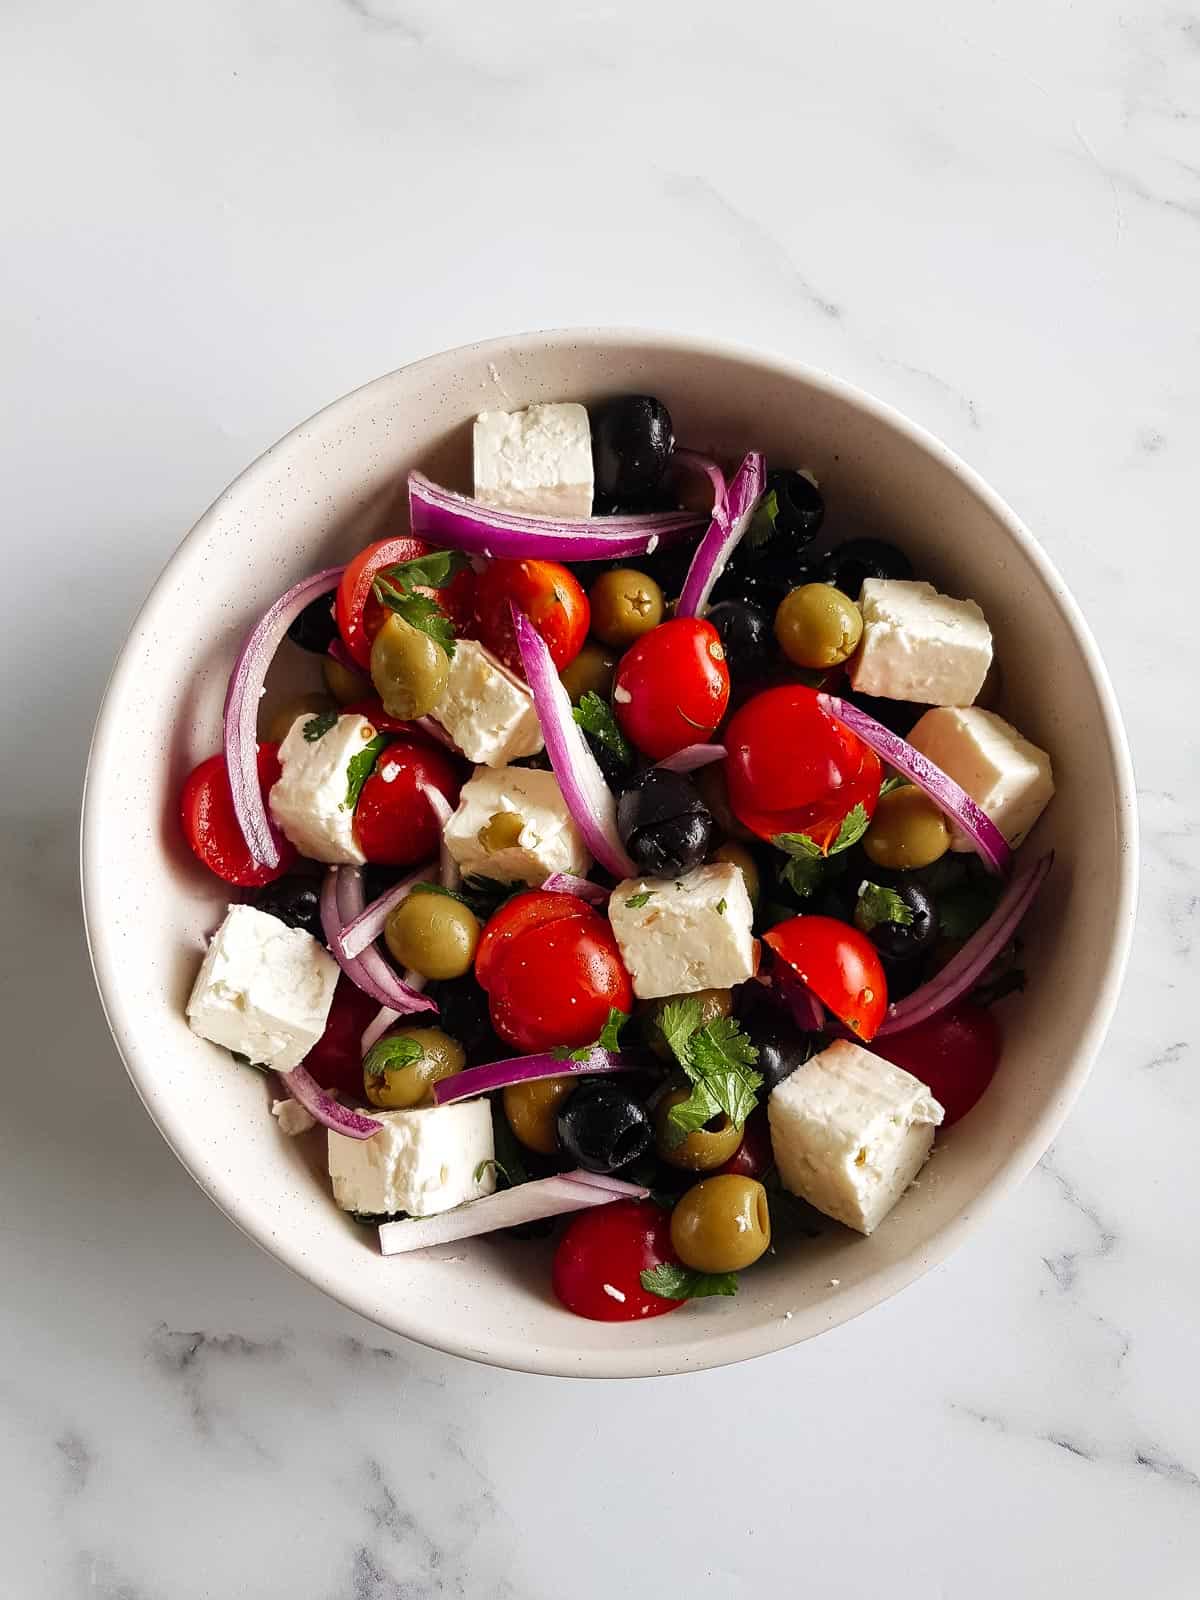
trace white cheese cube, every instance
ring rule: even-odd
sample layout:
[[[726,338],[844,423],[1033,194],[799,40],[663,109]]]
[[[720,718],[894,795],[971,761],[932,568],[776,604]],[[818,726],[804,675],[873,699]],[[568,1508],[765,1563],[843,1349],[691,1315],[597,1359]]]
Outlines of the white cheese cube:
[[[219,929],[213,935],[187,1005],[188,1026],[201,1037],[247,1056],[251,1062],[283,1072],[295,1067],[322,1036],[339,973],[336,962],[312,935],[250,906],[232,905]]]
[[[569,812],[554,772],[534,769],[478,767],[461,791],[459,805],[445,827],[444,842],[464,875],[477,875],[505,882],[522,881],[536,887],[553,873],[561,872],[584,876],[592,861],[580,832]]]
[[[618,882],[609,902],[609,919],[638,998],[655,998],[713,988],[728,988],[755,975],[758,945],[752,935],[753,910],[740,867],[734,864],[717,863],[694,868],[677,879],[635,878]]]
[[[972,600],[959,600],[940,594],[926,582],[866,579],[858,602],[864,622],[861,644],[848,669],[853,689],[871,695],[933,705],[970,705],[980,692],[992,658],[992,635],[980,607]]]
[[[354,810],[349,798],[350,764],[378,734],[373,724],[360,715],[344,714],[320,737],[308,739],[305,732],[315,720],[311,713],[304,713],[295,720],[278,750],[282,774],[269,793],[270,814],[287,837],[304,856],[326,863],[362,864],[366,861],[353,832]]]
[[[484,412],[477,417],[473,433],[475,498],[487,504],[524,513],[538,513],[564,517],[585,517],[591,514],[593,490],[593,466],[589,419],[585,407],[575,403],[542,403],[514,413]]]
[[[271,1106],[272,1115],[277,1119],[280,1130],[289,1137],[300,1136],[310,1131],[317,1125],[316,1120],[306,1108],[293,1098],[274,1100]]]
[[[837,1041],[797,1068],[773,1090],[768,1099],[768,1118],[775,1163],[784,1186],[820,1211],[868,1235],[896,1204],[928,1157],[935,1127],[941,1124],[945,1112],[926,1085],[903,1070],[848,1041]]]
[[[451,660],[447,685],[433,714],[468,760],[500,768],[510,761],[538,753],[544,746],[540,724],[529,687],[476,640],[460,639]]]
[[[328,1167],[336,1203],[345,1210],[376,1214],[404,1212],[413,1217],[439,1213],[494,1192],[496,1184],[491,1106],[485,1098],[447,1105],[367,1113],[380,1123],[381,1131],[367,1139],[355,1140],[330,1130],[328,1140]]]
[[[975,801],[1014,848],[1024,840],[1055,792],[1050,757],[997,714],[975,707],[933,709],[923,714],[908,736],[909,742],[955,780]],[[959,829],[952,830],[951,849],[967,851],[974,847]]]

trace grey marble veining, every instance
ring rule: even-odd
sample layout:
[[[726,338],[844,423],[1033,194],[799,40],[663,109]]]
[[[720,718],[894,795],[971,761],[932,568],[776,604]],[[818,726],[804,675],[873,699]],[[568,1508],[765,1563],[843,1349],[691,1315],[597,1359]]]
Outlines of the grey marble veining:
[[[1195,980],[1200,921],[1197,555],[1200,222],[1200,18],[1179,4],[850,7],[517,0],[504,7],[416,0],[223,0],[184,9],[117,0],[107,7],[10,5],[0,19],[6,246],[0,257],[6,692],[0,994],[7,1026],[0,1136],[0,1595],[75,1600],[394,1600],[802,1593],[842,1600],[879,1592],[939,1600],[1086,1593],[1190,1600],[1200,1585],[1200,1410],[1195,1401],[1200,1258]],[[191,1184],[143,1114],[106,1037],[78,930],[74,832],[87,737],[106,669],[145,590],[193,518],[252,456],[327,399],[418,354],[509,329],[575,322],[656,324],[743,340],[828,367],[899,405],[967,456],[1026,517],[1070,582],[1104,648],[1131,727],[1145,830],[1140,926],[1124,1000],[1092,1081],[1054,1150],[955,1258],[901,1297],[824,1340],[744,1368],[663,1382],[592,1386],[489,1372],[402,1343],[327,1303],[245,1242]]]

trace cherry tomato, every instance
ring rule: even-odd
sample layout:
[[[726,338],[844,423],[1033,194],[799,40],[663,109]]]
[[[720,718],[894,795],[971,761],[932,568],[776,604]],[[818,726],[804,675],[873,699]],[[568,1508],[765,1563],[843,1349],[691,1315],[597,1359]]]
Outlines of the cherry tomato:
[[[723,646],[714,625],[701,619],[688,617],[667,621],[646,634],[627,651],[616,668],[613,696],[614,713],[621,729],[640,751],[658,761],[710,736],[726,713],[730,692],[730,677]]]
[[[878,953],[868,937],[849,924],[835,918],[816,915],[800,915],[780,923],[763,935],[765,943],[799,976],[808,988],[854,1033],[864,1041],[872,1039],[884,1017],[888,1001],[885,975]]]
[[[421,787],[428,785],[440,791],[452,805],[456,806],[461,782],[450,755],[431,744],[400,737],[385,747],[362,789],[354,814],[354,834],[368,862],[398,866],[414,865],[438,853],[442,828]]]
[[[486,990],[508,949],[516,939],[533,928],[549,922],[595,914],[592,907],[576,896],[538,890],[531,890],[513,896],[496,910],[485,926],[475,955],[475,975],[480,986]]]
[[[552,561],[527,559],[523,560],[492,560],[477,580],[475,602],[478,637],[508,667],[523,677],[523,666],[516,640],[510,605],[522,610],[546,643],[555,667],[561,670],[580,652],[590,626],[590,605],[585,591],[567,567]]]
[[[375,578],[383,568],[412,560],[429,553],[432,547],[420,540],[410,537],[399,537],[375,542],[364,549],[347,564],[338,587],[335,603],[335,615],[341,637],[353,659],[363,671],[369,672],[371,643],[388,615],[388,609],[375,598],[372,587]]]
[[[995,1071],[1003,1048],[999,1024],[991,1010],[965,1001],[951,1009],[901,1032],[887,1035],[873,1043],[872,1052],[905,1069],[925,1083],[945,1109],[945,1127],[964,1116],[982,1096]]]
[[[346,1097],[360,1103],[364,1100],[361,1040],[362,1034],[378,1013],[378,1003],[364,993],[345,975],[340,975],[336,986],[324,1033],[304,1059],[304,1066],[323,1088],[337,1090]]]
[[[224,881],[243,887],[259,887],[273,881],[289,870],[296,858],[295,848],[276,829],[274,836],[281,860],[275,869],[255,862],[243,837],[234,809],[225,755],[218,753],[198,765],[185,781],[181,798],[181,819],[189,845],[200,861]],[[264,801],[281,774],[277,743],[261,743],[257,749],[258,778]]]
[[[785,832],[805,833],[824,850],[833,842],[844,818],[859,803],[873,816],[883,771],[878,756],[819,705],[816,691],[798,683],[765,691],[751,699],[733,715],[722,739],[728,751],[725,769],[731,807],[738,820],[766,840]]]
[[[775,1164],[765,1106],[759,1106],[751,1115],[745,1125],[742,1142],[732,1156],[716,1170],[716,1174],[732,1174],[760,1180]]]
[[[581,1213],[570,1223],[555,1251],[552,1272],[553,1289],[564,1306],[576,1315],[600,1321],[630,1321],[664,1314],[684,1305],[684,1301],[660,1297],[641,1287],[640,1272],[678,1261],[671,1246],[669,1214],[651,1200],[623,1199]]]
[[[632,986],[607,920],[589,908],[588,914],[543,922],[525,931],[504,946],[502,955],[487,965],[489,1006],[493,1027],[499,1036],[525,1053],[543,1051],[558,1046],[577,1048],[596,1041],[612,1007],[628,1013],[632,1006]]]

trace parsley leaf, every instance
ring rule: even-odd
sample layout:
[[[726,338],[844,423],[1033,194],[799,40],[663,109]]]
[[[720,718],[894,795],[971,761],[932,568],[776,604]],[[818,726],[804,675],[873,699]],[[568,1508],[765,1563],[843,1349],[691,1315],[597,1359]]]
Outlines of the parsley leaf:
[[[901,776],[894,774],[885,779],[879,790],[880,798],[900,788],[908,785],[909,780]]]
[[[594,691],[586,691],[572,711],[575,722],[611,756],[626,767],[633,763],[633,749],[618,726],[610,706]]]
[[[610,1006],[608,1016],[597,1040],[593,1043],[574,1049],[570,1049],[564,1045],[554,1047],[550,1053],[555,1059],[581,1062],[586,1061],[596,1048],[615,1053],[620,1049],[620,1031],[629,1018],[629,1014]]]
[[[711,1274],[673,1263],[663,1263],[656,1267],[644,1270],[639,1274],[641,1285],[647,1292],[669,1299],[677,1300],[715,1296],[731,1296],[737,1293],[738,1281],[736,1273]]]
[[[719,1017],[701,1026],[702,1008],[692,995],[666,1005],[660,1014],[658,1028],[692,1085],[690,1097],[671,1108],[668,1117],[667,1140],[675,1144],[722,1113],[740,1127],[754,1108],[763,1077],[753,1068],[759,1052],[734,1018]]]
[[[503,1163],[498,1159],[493,1157],[481,1160],[476,1166],[473,1173],[473,1181],[479,1184],[485,1171],[490,1167],[494,1169],[498,1180],[503,1178],[505,1187],[513,1187],[513,1182]]]
[[[870,819],[864,806],[861,802],[854,806],[842,821],[837,835],[828,849],[827,854],[834,855],[850,847],[860,839],[867,829]]]
[[[464,895],[441,884],[430,881],[422,881],[412,885],[409,891],[410,894],[423,893],[439,895],[453,899],[465,905],[470,904]]]
[[[700,1002],[690,995],[671,1001],[663,1007],[658,1019],[658,1027],[671,1053],[682,1063],[685,1057],[688,1041],[702,1024],[703,1016]]]
[[[770,540],[776,532],[776,521],[778,514],[778,497],[775,490],[771,490],[760,499],[756,507],[744,537],[744,543],[751,548],[759,548]]]
[[[411,626],[425,633],[441,646],[448,656],[453,656],[456,644],[453,629],[448,617],[437,601],[427,595],[396,588],[385,580],[377,578],[373,586],[376,597]]]
[[[437,550],[418,558],[383,569],[377,576],[406,588],[419,587],[438,589],[446,587],[459,572],[470,564],[466,555],[459,551]]]
[[[381,1038],[371,1048],[363,1059],[362,1068],[364,1077],[383,1077],[389,1072],[398,1071],[422,1058],[424,1054],[423,1048],[417,1040],[402,1035]]]
[[[386,735],[378,735],[351,758],[347,765],[347,789],[346,798],[340,809],[353,810],[380,754],[388,741]]]
[[[873,928],[882,923],[904,926],[911,925],[914,920],[914,913],[895,890],[864,880],[859,886],[858,897],[854,912],[854,924],[863,932],[869,933]]]
[[[339,717],[338,710],[331,708],[315,715],[305,722],[303,729],[303,737],[306,742],[316,742],[335,726]]]
[[[654,891],[642,891],[631,896],[625,903],[626,909],[639,909],[645,906],[651,897]]]
[[[832,859],[856,844],[870,823],[865,807],[860,802],[843,818],[837,834],[825,851],[807,833],[785,832],[773,836],[772,843],[790,857],[782,869],[782,880],[800,897],[812,896],[823,880],[826,866]]]

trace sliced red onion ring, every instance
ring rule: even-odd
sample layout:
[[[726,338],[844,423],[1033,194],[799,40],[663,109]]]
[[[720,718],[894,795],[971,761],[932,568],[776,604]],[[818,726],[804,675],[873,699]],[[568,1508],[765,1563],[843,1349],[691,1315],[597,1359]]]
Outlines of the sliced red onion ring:
[[[618,879],[633,876],[637,870],[618,836],[615,801],[582,731],[573,719],[571,703],[546,645],[525,614],[513,606],[512,611],[520,653],[551,763],[567,806],[593,857]]]
[[[569,873],[553,873],[540,886],[542,891],[569,894],[596,906],[607,905],[611,895],[611,891],[598,884]]]
[[[407,897],[415,883],[429,881],[433,863],[428,863],[403,879],[370,904],[355,918],[343,926],[336,940],[338,952],[349,960],[354,960],[376,941],[383,931],[387,918],[391,911]]]
[[[922,790],[970,839],[977,852],[990,871],[1002,876],[1010,866],[1012,853],[1000,830],[957,782],[900,736],[854,705],[835,696],[823,693],[818,695],[819,703],[867,745],[884,761]]]
[[[620,1191],[581,1180],[592,1175],[573,1173],[536,1180],[487,1196],[435,1216],[400,1220],[381,1224],[379,1231],[381,1253],[387,1255],[413,1252],[554,1216],[610,1203],[622,1197],[647,1198],[649,1191],[634,1185],[623,1185]]]
[[[646,1063],[627,1056],[606,1051],[596,1046],[584,1060],[563,1059],[546,1052],[506,1059],[467,1069],[435,1083],[433,1089],[435,1104],[446,1104],[501,1089],[512,1084],[556,1077],[618,1073],[646,1069]]]
[[[349,1138],[361,1140],[371,1137],[379,1131],[380,1124],[331,1098],[316,1082],[301,1063],[289,1071],[278,1075],[293,1099],[303,1106],[318,1123]]]
[[[656,764],[659,768],[681,774],[686,774],[724,759],[727,753],[726,747],[720,744],[707,744],[702,743],[688,746]]]
[[[1052,865],[1053,856],[1052,851],[1012,878],[990,917],[933,979],[890,1007],[877,1036],[901,1032],[943,1011],[977,984],[987,969],[1009,942],[1034,900]]]
[[[748,527],[756,505],[765,487],[765,458],[760,452],[750,452],[746,456],[730,484],[722,511],[715,510],[710,527],[697,548],[686,576],[676,610],[677,617],[700,616],[705,609],[712,590]]]
[[[420,1010],[438,1010],[435,1002],[403,982],[375,949],[369,948],[352,960],[341,953],[337,942],[344,926],[364,910],[361,874],[357,867],[341,868],[332,865],[327,871],[321,888],[320,907],[322,926],[330,952],[342,970],[351,981],[380,1005],[404,1014]],[[354,878],[343,877],[343,873],[354,874]]]
[[[615,1197],[636,1198],[648,1198],[649,1190],[643,1186],[626,1181],[609,1174],[596,1173],[582,1169],[576,1169],[563,1176],[572,1182],[582,1184],[607,1192]]]
[[[360,1047],[361,1053],[364,1058],[372,1047],[400,1017],[401,1013],[388,1006],[382,1006],[376,1016],[364,1031],[361,1037]]]
[[[419,787],[435,815],[442,836],[439,854],[439,871],[441,886],[449,890],[456,890],[461,882],[461,874],[457,862],[446,844],[445,830],[455,810],[444,794],[431,784],[423,784]]]
[[[728,520],[725,508],[727,489],[724,473],[716,462],[700,453],[689,449],[676,447],[672,453],[671,460],[673,465],[707,476],[712,484],[713,492],[712,518]]]
[[[243,642],[229,681],[224,706],[224,750],[235,814],[247,847],[256,863],[277,868],[280,858],[274,830],[263,802],[257,768],[257,717],[266,674],[277,649],[295,618],[316,598],[336,588],[344,568],[338,566],[323,570],[291,588],[271,606]]]
[[[437,485],[416,470],[408,478],[411,532],[443,547],[503,558],[542,558],[563,561],[587,561],[639,555],[663,542],[703,527],[704,517],[683,510],[638,515],[567,519],[518,513],[490,506]]]

